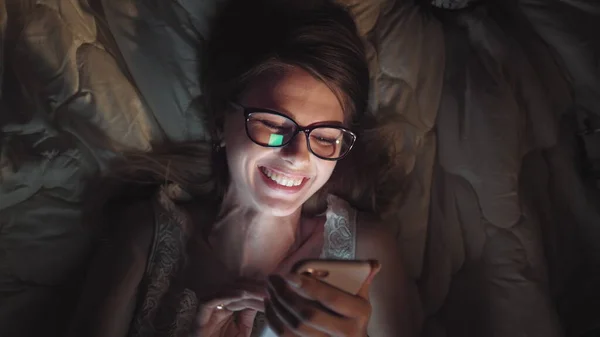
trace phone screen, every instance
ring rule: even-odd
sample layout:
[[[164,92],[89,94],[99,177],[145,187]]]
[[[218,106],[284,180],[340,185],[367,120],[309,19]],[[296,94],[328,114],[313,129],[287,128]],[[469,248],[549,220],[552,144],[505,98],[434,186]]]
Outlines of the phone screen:
[[[371,270],[371,265],[368,261],[350,260],[327,260],[320,259],[316,260],[306,260],[300,261],[294,266],[293,271],[295,273],[307,272],[324,282],[352,294],[356,294],[358,290],[362,285],[369,274]],[[266,326],[259,337],[277,337],[277,335],[270,327]]]

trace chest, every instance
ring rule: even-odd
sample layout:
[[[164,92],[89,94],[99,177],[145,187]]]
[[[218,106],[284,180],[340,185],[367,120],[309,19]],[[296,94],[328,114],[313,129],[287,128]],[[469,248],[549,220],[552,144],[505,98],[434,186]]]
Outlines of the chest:
[[[206,246],[191,243],[190,236],[191,220],[169,200],[162,199],[156,205],[156,218],[154,241],[148,258],[147,269],[140,294],[140,303],[137,308],[130,336],[176,336],[193,330],[195,319],[201,304],[237,281],[238,275],[223,267],[211,249]],[[322,229],[296,242],[288,255],[284,257],[275,269],[287,271],[293,264],[302,258],[354,259],[356,235],[355,212],[342,203],[328,210]],[[255,324],[261,325],[261,316],[259,314]]]

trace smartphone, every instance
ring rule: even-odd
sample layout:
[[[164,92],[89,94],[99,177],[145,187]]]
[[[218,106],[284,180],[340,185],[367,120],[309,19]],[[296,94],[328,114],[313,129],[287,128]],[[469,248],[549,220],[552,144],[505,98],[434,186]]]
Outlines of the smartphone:
[[[371,264],[369,261],[355,260],[323,260],[316,259],[312,260],[304,260],[299,262],[292,268],[292,272],[296,274],[307,274],[346,292],[356,295],[371,272]]]
[[[308,274],[328,284],[351,294],[356,295],[368,277],[371,271],[371,264],[369,261],[355,260],[329,260],[312,259],[299,261],[292,268],[292,273],[299,274]],[[261,333],[260,337],[276,337],[277,335],[267,326]]]

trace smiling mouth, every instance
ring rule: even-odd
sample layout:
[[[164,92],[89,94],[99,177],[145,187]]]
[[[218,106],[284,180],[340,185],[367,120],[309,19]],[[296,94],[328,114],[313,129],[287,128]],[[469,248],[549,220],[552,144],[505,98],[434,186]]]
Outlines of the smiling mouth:
[[[286,187],[296,189],[300,188],[305,182],[310,179],[305,177],[292,176],[284,175],[269,169],[263,166],[259,167],[260,171],[264,174],[264,176],[274,183],[282,187]]]

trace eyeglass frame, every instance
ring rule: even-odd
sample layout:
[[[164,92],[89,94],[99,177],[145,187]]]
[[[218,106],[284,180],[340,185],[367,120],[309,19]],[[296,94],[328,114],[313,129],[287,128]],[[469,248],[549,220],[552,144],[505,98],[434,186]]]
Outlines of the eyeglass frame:
[[[340,125],[323,123],[316,123],[306,126],[301,126],[292,118],[278,111],[266,108],[247,107],[235,102],[230,102],[234,107],[243,109],[244,114],[246,135],[252,142],[260,146],[268,148],[281,148],[290,144],[300,132],[304,133],[306,138],[307,148],[311,154],[315,155],[319,159],[330,161],[339,161],[348,155],[352,149],[358,137],[356,133],[349,129]],[[250,116],[254,113],[268,113],[282,117],[291,121],[296,127],[295,131],[288,141],[279,145],[264,145],[259,143],[253,139],[248,128],[248,123],[250,120]],[[327,128],[325,127],[339,129],[350,134],[353,137],[352,142],[344,155],[334,158],[328,158],[318,155],[311,149],[309,137],[312,131],[318,128]]]

